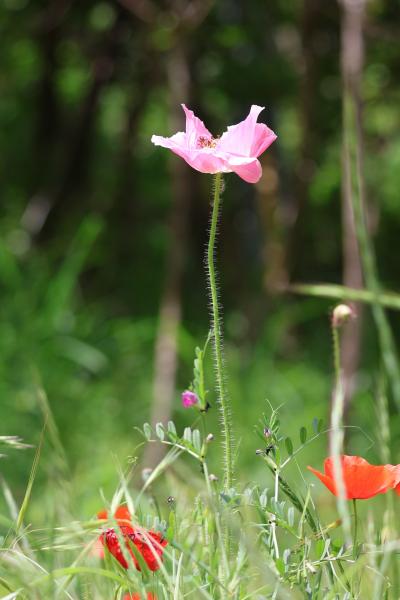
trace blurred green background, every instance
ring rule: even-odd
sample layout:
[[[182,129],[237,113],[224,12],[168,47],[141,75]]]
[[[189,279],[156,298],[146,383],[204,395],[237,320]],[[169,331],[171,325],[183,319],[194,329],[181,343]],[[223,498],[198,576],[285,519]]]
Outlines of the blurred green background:
[[[266,106],[261,119],[277,132],[278,140],[262,158],[264,176],[254,187],[231,175],[227,176],[219,244],[220,289],[224,307],[226,352],[242,480],[264,479],[254,453],[260,444],[253,430],[270,403],[281,408],[282,430],[296,439],[298,429],[316,417],[328,420],[332,378],[331,338],[328,315],[334,301],[296,296],[287,291],[288,284],[302,282],[343,283],[349,257],[343,250],[341,183],[341,135],[342,117],[340,7],[336,2],[265,0],[141,1],[3,0],[0,9],[0,179],[2,206],[0,221],[0,435],[15,434],[36,445],[44,421],[41,386],[45,391],[66,453],[74,514],[84,519],[102,504],[100,489],[109,497],[117,483],[119,465],[125,467],[141,439],[134,427],[169,412],[180,428],[193,422],[193,414],[181,408],[180,393],[191,381],[195,345],[203,345],[208,329],[208,302],[203,261],[208,227],[211,177],[192,171],[183,161],[150,143],[151,134],[169,135],[185,127],[180,102],[192,108],[215,134],[245,117],[251,104]],[[400,287],[398,265],[400,161],[399,1],[370,0],[364,25],[365,57],[362,85],[369,223],[376,248],[382,285],[394,291]],[[372,461],[380,459],[380,429],[375,406],[380,366],[377,336],[368,308],[358,318],[358,329],[347,344],[355,357],[347,422],[357,427],[348,438],[347,452],[359,452]],[[47,437],[33,500],[39,513],[57,492],[59,470],[57,437]],[[0,469],[18,499],[23,496],[34,451],[9,452]],[[328,442],[324,435],[298,458],[301,465],[321,466]],[[398,413],[390,397],[393,461],[398,463]],[[207,376],[211,403],[215,407],[212,363]],[[210,431],[219,432],[215,408],[208,415]],[[389,316],[395,336],[400,322],[397,312]],[[212,465],[218,474],[217,450]]]

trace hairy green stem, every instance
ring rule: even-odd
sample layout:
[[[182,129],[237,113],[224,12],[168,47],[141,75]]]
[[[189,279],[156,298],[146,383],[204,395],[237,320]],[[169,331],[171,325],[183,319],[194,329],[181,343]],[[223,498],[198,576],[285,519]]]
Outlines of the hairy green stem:
[[[224,364],[222,342],[222,332],[216,279],[215,256],[215,249],[217,229],[221,202],[220,198],[222,185],[222,173],[216,173],[214,181],[214,189],[211,221],[207,254],[207,270],[209,282],[212,317],[212,324],[218,399],[219,408],[221,413],[222,429],[224,452],[224,483],[225,489],[229,489],[232,485],[233,481],[233,466],[234,460],[232,427],[230,417],[230,411],[229,402],[224,371]]]

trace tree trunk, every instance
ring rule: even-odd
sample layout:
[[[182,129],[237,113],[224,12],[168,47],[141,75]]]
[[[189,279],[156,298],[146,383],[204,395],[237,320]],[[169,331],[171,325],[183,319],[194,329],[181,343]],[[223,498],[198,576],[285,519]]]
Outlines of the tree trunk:
[[[357,102],[361,104],[360,93],[359,89],[363,62],[363,48],[362,25],[365,2],[361,0],[343,0],[341,47],[341,64],[343,83],[345,87],[351,86],[357,98]],[[343,284],[353,288],[363,288],[363,277],[351,199],[352,194],[351,167],[346,146],[343,141],[342,154],[342,223],[343,245]],[[347,324],[343,331],[341,352],[344,394],[344,423],[350,406],[351,399],[354,389],[354,380],[359,365],[362,328],[362,312],[360,304],[356,304],[354,308],[357,318]]]
[[[189,170],[185,162],[171,155],[170,162],[170,171],[172,194],[168,229],[169,233],[169,241],[165,272],[165,280],[160,307],[158,328],[155,346],[153,392],[151,415],[151,424],[161,422],[165,424],[171,417],[173,401],[175,396],[175,388],[177,364],[177,339],[182,307],[181,295],[182,279],[185,261],[189,203],[191,195],[190,190]],[[190,86],[190,72],[186,50],[182,41],[177,40],[175,47],[170,51],[167,61],[167,74],[170,98],[170,114],[169,131],[174,132],[182,129],[182,112],[180,104],[188,101]],[[147,446],[143,461],[145,467],[154,468],[163,456],[165,448],[161,445],[151,444]]]
[[[364,0],[353,0],[343,2],[343,6],[341,50],[341,66],[344,85],[353,85],[357,90],[358,103],[360,102],[359,91],[363,60],[362,22],[364,7]],[[353,288],[363,288],[363,283],[362,271],[351,200],[351,166],[347,157],[347,151],[343,144],[342,153],[342,223],[343,245],[343,284]],[[345,326],[342,336],[342,346],[341,350],[344,393],[344,419],[348,412],[354,387],[354,379],[359,364],[362,329],[362,318],[361,303],[354,306],[357,318]]]

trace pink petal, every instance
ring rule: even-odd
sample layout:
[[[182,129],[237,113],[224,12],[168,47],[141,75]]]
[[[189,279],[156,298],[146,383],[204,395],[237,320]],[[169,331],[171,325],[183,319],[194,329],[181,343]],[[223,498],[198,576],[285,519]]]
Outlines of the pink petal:
[[[214,174],[220,172],[227,172],[233,170],[228,167],[225,159],[210,152],[200,151],[189,151],[185,157],[186,162],[195,169],[201,172]]]
[[[202,121],[194,115],[195,114],[182,103],[182,107],[185,113],[186,117],[186,140],[187,146],[195,149],[197,146],[197,141],[199,137],[213,138],[211,134],[207,129]]]
[[[262,168],[260,163],[257,158],[250,161],[252,162],[235,161],[231,159],[229,161],[229,165],[232,171],[234,172],[245,181],[249,183],[257,183],[261,177],[262,173]]]
[[[234,172],[248,183],[255,183],[261,178],[262,168],[257,158],[276,138],[276,134],[265,125],[257,123],[257,117],[264,108],[253,104],[246,119],[237,125],[230,126],[220,139],[214,140],[202,121],[196,117],[192,111],[182,104],[186,117],[186,132],[180,132],[168,138],[153,135],[151,140],[155,145],[159,145],[169,149],[182,158],[193,168],[201,172],[214,174],[220,172]],[[213,144],[207,144],[208,139]]]
[[[182,132],[179,132],[172,136],[168,138],[160,136],[154,135],[152,136],[151,140],[153,144],[164,147],[169,149],[176,154],[181,157],[190,164],[188,158],[192,151],[187,147],[186,138],[186,134]]]
[[[256,123],[253,141],[251,151],[251,156],[258,157],[277,139],[277,135],[268,127],[264,124],[260,123]]]
[[[180,149],[182,150],[186,150],[186,134],[182,132],[179,132],[170,137],[164,137],[156,135],[152,135],[151,142],[155,145],[160,146],[176,151]]]
[[[151,139],[153,144],[167,148],[182,158],[193,168],[204,173],[210,173],[225,172],[229,169],[225,166],[226,160],[221,156],[216,156],[211,149],[195,149],[187,146],[186,137],[185,133],[180,132],[169,138],[153,135]]]
[[[246,119],[238,124],[228,127],[227,131],[220,138],[218,146],[222,151],[229,152],[238,155],[247,156],[251,156],[251,153],[255,137],[255,132],[258,116],[264,108],[253,104]]]

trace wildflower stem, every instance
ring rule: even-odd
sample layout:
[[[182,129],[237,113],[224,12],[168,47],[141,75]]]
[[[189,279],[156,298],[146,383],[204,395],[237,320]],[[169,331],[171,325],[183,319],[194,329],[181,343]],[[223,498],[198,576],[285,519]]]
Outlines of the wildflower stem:
[[[343,453],[343,424],[344,394],[341,370],[340,345],[339,328],[332,323],[333,349],[335,378],[335,382],[332,401],[331,422],[332,430],[330,442],[330,449],[333,460],[333,465],[334,477],[337,489],[337,508],[343,523],[344,536],[347,544],[351,544],[351,523],[346,500],[346,492],[341,457]]]
[[[222,173],[216,173],[214,180],[214,189],[210,230],[207,254],[207,271],[209,282],[212,317],[212,324],[215,362],[218,397],[218,402],[221,414],[223,442],[224,448],[224,483],[225,489],[229,489],[232,485],[233,481],[233,441],[232,428],[230,418],[229,403],[224,372],[224,364],[222,344],[222,332],[216,279],[215,256],[215,249],[217,229],[220,210],[220,199],[222,183]]]
[[[276,533],[276,517],[277,516],[273,515],[271,521],[271,528],[273,541],[275,552],[275,557],[277,560],[280,556]],[[275,507],[274,505],[275,511],[277,508],[278,501],[279,485],[279,473],[278,468],[276,468],[275,477],[275,482],[274,499]]]
[[[356,559],[357,557],[357,545],[358,529],[358,525],[357,504],[357,500],[353,498],[354,518],[354,524],[353,545],[353,558]]]

